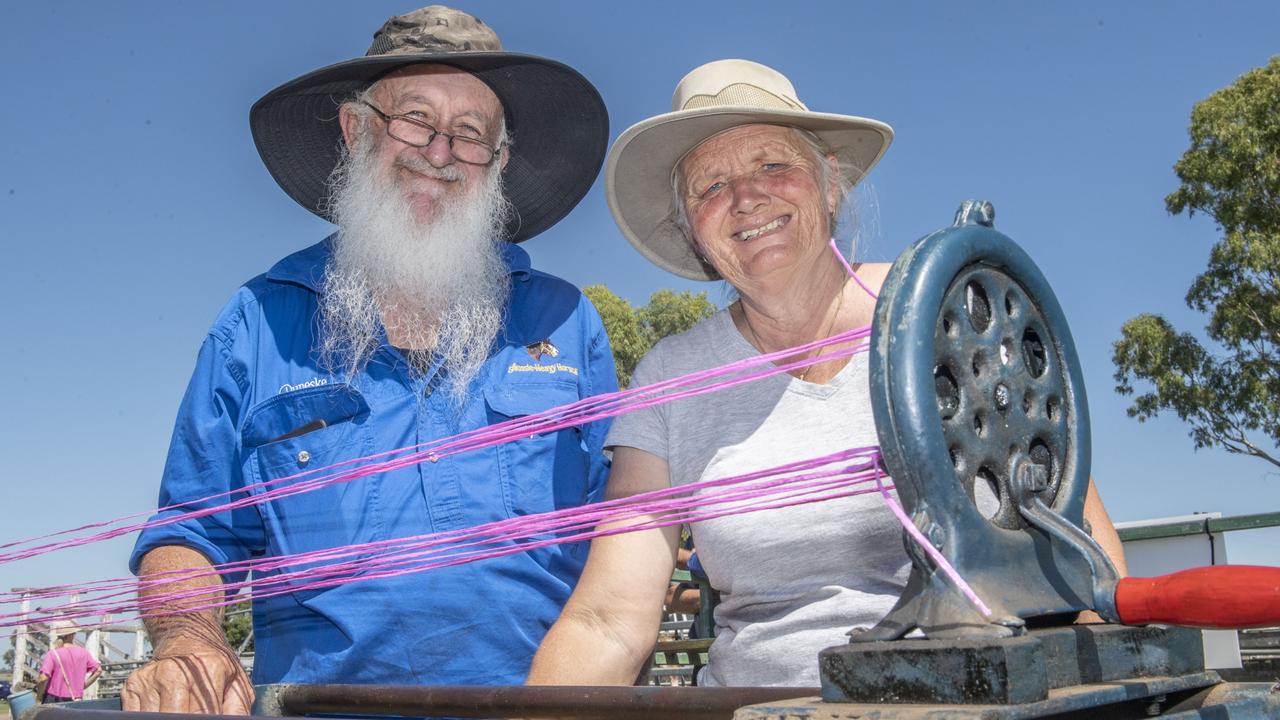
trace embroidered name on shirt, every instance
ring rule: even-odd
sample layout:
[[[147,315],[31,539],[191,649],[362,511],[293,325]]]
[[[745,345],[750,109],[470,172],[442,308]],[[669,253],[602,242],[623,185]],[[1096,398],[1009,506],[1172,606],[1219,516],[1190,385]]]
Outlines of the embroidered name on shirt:
[[[326,378],[321,378],[317,377],[298,384],[285,384],[280,387],[278,394],[304,389],[323,386],[327,385],[330,381]]]
[[[554,363],[545,365],[539,364],[524,364],[512,362],[507,371],[508,374],[530,372],[544,373],[553,374],[559,372],[565,372],[576,376],[580,373],[578,368],[558,363]]]

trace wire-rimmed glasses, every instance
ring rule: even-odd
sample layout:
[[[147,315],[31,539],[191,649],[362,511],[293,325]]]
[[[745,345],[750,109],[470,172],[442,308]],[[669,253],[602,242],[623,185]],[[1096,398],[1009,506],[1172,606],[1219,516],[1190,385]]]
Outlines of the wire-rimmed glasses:
[[[439,135],[446,138],[453,157],[460,162],[478,165],[489,165],[495,158],[499,148],[477,139],[446,133],[419,119],[406,115],[389,115],[367,101],[360,101],[374,111],[386,124],[386,130],[389,136],[399,141],[414,147],[426,147]]]

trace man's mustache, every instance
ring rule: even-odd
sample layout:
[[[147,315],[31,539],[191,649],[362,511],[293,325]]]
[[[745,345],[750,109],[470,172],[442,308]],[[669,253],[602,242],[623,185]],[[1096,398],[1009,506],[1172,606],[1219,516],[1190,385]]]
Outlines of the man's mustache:
[[[435,167],[422,157],[413,155],[396,159],[395,163],[396,167],[402,167],[418,174],[435,179],[446,181],[458,181],[464,178],[462,171],[454,165],[450,165],[440,168]]]

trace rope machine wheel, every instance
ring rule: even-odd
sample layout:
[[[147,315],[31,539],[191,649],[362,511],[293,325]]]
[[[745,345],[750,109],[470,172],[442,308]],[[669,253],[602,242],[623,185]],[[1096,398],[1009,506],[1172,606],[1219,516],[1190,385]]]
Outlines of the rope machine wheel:
[[[1247,627],[1280,623],[1280,568],[1225,566],[1193,569],[1158,578],[1119,578],[1113,564],[1089,535],[1082,514],[1090,477],[1090,433],[1084,385],[1067,321],[1048,283],[1024,250],[993,228],[994,210],[989,202],[966,201],[957,213],[954,225],[917,240],[892,266],[876,305],[870,361],[871,397],[885,467],[911,520],[993,611],[984,618],[914,542],[906,541],[913,566],[906,590],[890,613],[872,629],[850,633],[854,642],[897,639],[918,627],[928,638],[1003,637],[1021,634],[1027,620],[1092,609],[1108,621],[1132,624],[1159,622],[1199,627]]]
[[[885,466],[909,515],[924,534],[992,609],[993,619],[984,618],[910,541],[913,570],[905,593],[883,622],[854,640],[894,639],[918,627],[931,637],[1005,636],[1016,632],[1026,618],[1072,612],[1092,606],[1093,572],[1071,537],[1082,533],[1084,496],[1089,482],[1089,423],[1083,383],[1066,320],[1046,280],[1023,250],[992,227],[992,205],[969,201],[958,211],[955,224],[921,239],[899,257],[888,274],[876,307],[870,361],[872,402]],[[1023,509],[1034,502],[1060,526],[1050,533],[1037,529]]]

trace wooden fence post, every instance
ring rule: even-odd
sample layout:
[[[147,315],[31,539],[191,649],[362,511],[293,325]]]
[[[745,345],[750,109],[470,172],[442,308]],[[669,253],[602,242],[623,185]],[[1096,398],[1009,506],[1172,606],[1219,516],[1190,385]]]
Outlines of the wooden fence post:
[[[13,674],[11,686],[15,692],[24,683],[27,657],[28,627],[25,623],[18,627],[15,637],[13,668]],[[20,611],[25,618],[30,608],[28,593],[24,591],[20,606]]]
[[[102,628],[110,622],[110,615],[104,615],[101,620],[101,625],[94,627],[88,634],[85,644],[85,649],[93,658],[101,663],[105,660],[102,650]],[[90,700],[98,698],[98,683],[96,680],[93,685],[84,687],[83,699]]]

